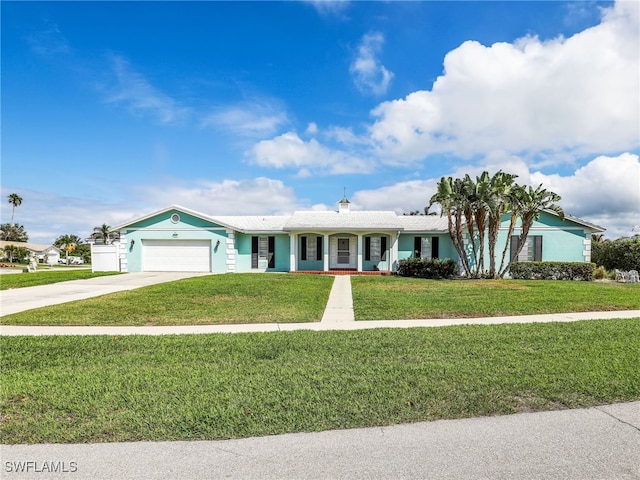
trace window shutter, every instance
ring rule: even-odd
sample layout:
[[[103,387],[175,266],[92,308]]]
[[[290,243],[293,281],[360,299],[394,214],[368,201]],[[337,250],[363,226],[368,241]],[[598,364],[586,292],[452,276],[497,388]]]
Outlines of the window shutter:
[[[516,254],[517,247],[518,241],[518,236],[514,235],[515,236],[511,236],[510,249],[510,260],[518,260],[515,258]]]
[[[268,239],[268,268],[275,268],[275,237],[273,236],[269,236]]]
[[[252,237],[251,258],[251,268],[258,268],[258,238],[259,237],[256,236]]]
[[[317,244],[316,253],[316,260],[318,260],[318,261],[323,259],[323,237],[319,236],[317,237],[316,238],[316,246]]]
[[[432,237],[432,258],[439,258],[439,237]]]
[[[381,240],[381,259],[382,261],[386,261],[387,257],[387,237],[382,235]]]
[[[301,240],[301,260],[306,262],[307,258],[307,237],[302,235]]]
[[[365,237],[365,261],[370,261],[371,259],[371,237],[367,237],[369,236]]]
[[[417,258],[421,258],[421,254],[422,250],[421,248],[422,244],[422,241],[421,237],[414,237],[414,256]]]
[[[534,261],[542,261],[542,236],[535,236],[533,237],[534,243]]]

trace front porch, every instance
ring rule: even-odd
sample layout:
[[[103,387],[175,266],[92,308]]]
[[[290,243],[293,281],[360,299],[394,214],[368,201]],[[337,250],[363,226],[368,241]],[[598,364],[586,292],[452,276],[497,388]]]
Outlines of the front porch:
[[[290,236],[290,273],[301,273],[339,275],[378,275],[391,274],[398,257],[397,234],[392,232],[351,233],[343,232],[319,233],[300,232]]]
[[[298,270],[292,271],[289,273],[298,274],[325,275],[355,275],[382,276],[389,276],[394,274],[390,271],[359,271],[356,269],[331,269],[326,271],[320,270]]]

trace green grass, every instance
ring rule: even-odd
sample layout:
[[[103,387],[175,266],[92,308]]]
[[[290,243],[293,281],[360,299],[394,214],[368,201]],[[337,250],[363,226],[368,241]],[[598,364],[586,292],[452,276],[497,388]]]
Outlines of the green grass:
[[[1,324],[42,325],[179,325],[296,322],[312,322],[321,320],[333,282],[333,277],[320,276],[265,274],[234,274],[196,277],[69,303],[32,310],[2,317]]]
[[[73,280],[85,279],[109,275],[119,274],[115,272],[96,272],[94,273],[87,269],[80,269],[82,270],[47,271],[24,273],[14,274],[0,273],[0,290],[28,287],[56,283]]]
[[[453,281],[413,279],[398,277],[352,277],[352,290],[355,316],[357,320],[464,318],[593,311],[640,310],[640,284],[607,283],[603,282],[492,280],[457,280]]]
[[[0,416],[0,442],[4,444],[222,439],[455,418],[581,407],[640,399],[640,318],[562,323],[324,332],[305,331],[216,335],[93,337],[2,337]]]

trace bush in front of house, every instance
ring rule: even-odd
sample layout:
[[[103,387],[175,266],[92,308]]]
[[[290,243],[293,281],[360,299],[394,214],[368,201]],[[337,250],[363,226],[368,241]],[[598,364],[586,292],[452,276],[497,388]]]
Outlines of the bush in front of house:
[[[593,273],[596,266],[595,263],[571,262],[514,262],[510,268],[510,274],[511,278],[516,279],[530,280],[534,279],[551,280],[576,280],[589,281],[593,279]]]
[[[458,274],[458,267],[455,261],[449,258],[441,259],[432,259],[410,258],[408,259],[400,260],[398,264],[397,275],[407,277],[411,277],[429,279],[439,279],[450,278]]]
[[[640,270],[640,237],[629,239],[620,239],[611,241],[597,242],[592,242],[591,249],[591,258],[594,263],[604,266],[608,270],[612,270],[617,269],[625,271],[634,270]]]

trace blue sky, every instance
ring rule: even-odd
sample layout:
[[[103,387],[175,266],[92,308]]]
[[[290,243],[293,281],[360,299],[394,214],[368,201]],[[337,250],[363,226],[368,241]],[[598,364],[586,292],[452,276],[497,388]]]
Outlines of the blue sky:
[[[345,188],[354,208],[406,212],[425,208],[440,176],[503,170],[518,174],[519,184],[543,185],[564,197],[560,204],[567,212],[606,227],[609,239],[629,234],[640,221],[640,106],[638,2],[607,2],[151,2],[2,2],[2,223],[11,220],[7,194],[18,193],[24,199],[14,216],[36,243],[49,243],[61,234],[89,235],[95,225],[115,225],[174,203],[209,214],[281,214],[303,209],[334,209]]]

